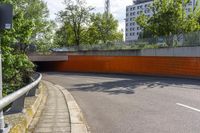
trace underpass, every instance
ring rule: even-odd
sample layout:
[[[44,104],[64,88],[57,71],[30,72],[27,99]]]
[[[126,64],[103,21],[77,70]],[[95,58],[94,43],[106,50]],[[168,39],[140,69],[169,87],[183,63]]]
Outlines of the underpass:
[[[52,72],[43,74],[45,80],[58,84],[69,90],[75,98],[82,110],[92,133],[168,133],[199,133],[200,129],[199,122],[200,124],[200,84],[199,80],[191,79],[170,78],[126,75],[104,74],[95,74],[65,73],[54,73]]]

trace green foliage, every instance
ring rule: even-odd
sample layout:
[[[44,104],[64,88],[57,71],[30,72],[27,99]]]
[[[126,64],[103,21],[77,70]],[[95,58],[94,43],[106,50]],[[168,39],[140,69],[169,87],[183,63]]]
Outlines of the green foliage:
[[[65,27],[66,25],[71,27],[70,29],[73,31],[74,41],[78,47],[80,45],[82,36],[82,32],[84,28],[84,26],[88,24],[90,15],[90,11],[94,9],[92,8],[87,6],[85,1],[83,0],[74,0],[76,1],[70,0],[65,0],[64,5],[65,3],[65,8],[64,10],[60,12],[58,16],[61,22],[64,26]]]
[[[122,41],[123,39],[123,33],[117,31],[118,29],[118,21],[115,19],[114,18],[112,14],[102,13],[104,14],[98,13],[96,14],[92,14],[91,17],[91,24],[86,32],[88,37],[89,43],[93,42],[94,43],[92,44],[101,42],[105,43],[113,41]]]
[[[159,48],[160,46],[156,44],[147,44],[147,42],[139,42],[131,44],[125,44],[121,42],[119,43],[113,43],[99,44],[93,45],[95,44],[91,45],[80,45],[78,50],[129,50],[142,49],[148,49]],[[70,51],[77,51],[77,49],[74,47],[73,49],[71,46]]]
[[[51,43],[51,35],[50,31],[53,24],[47,19],[48,13],[47,5],[41,0],[0,0],[0,3],[9,3],[13,5],[14,10],[13,23],[13,28],[10,30],[0,32],[1,36],[1,45],[3,61],[3,80],[4,96],[18,89],[28,83],[30,74],[34,71],[34,64],[30,61],[26,55],[28,48],[30,44],[35,44],[43,46]]]
[[[33,63],[29,61],[28,57],[24,54],[19,54],[19,53],[14,54],[14,49],[13,49],[9,47],[4,47],[2,48],[3,54],[3,58],[2,56],[3,62],[3,94],[6,95],[12,92],[25,85],[29,80],[29,76],[33,71],[34,64]]]
[[[117,31],[118,25],[118,21],[114,18],[112,14],[108,14],[104,13],[104,14],[99,13],[95,14],[95,13],[92,14],[89,12],[93,10],[93,8],[89,6],[87,6],[84,0],[67,0],[69,1],[65,1],[65,9],[58,14],[58,17],[62,25],[56,32],[56,34],[54,38],[54,42],[61,47],[74,45],[79,46],[82,44],[89,45],[95,44],[104,43],[115,41],[122,41],[123,39],[123,35],[122,33]]]
[[[198,18],[200,17],[200,9],[196,5],[195,9],[190,11],[189,15],[186,14],[186,9],[185,11],[186,5],[191,1],[189,0],[184,0],[184,4],[182,3],[183,1],[181,0],[154,0],[153,5],[149,6],[149,10],[153,12],[153,16],[149,18],[143,14],[136,18],[136,22],[143,28],[145,33],[143,33],[145,37],[152,34],[153,35],[148,37],[151,37],[166,36],[166,37],[177,34],[191,32],[196,31],[200,29],[200,26],[198,22]],[[170,39],[166,39],[169,46],[171,45]]]
[[[74,37],[72,26],[69,25],[69,24],[65,24],[57,30],[54,37],[54,44],[56,44],[58,46],[63,47],[70,46],[74,44],[75,44],[75,35]]]
[[[54,32],[53,32],[56,26],[54,22],[53,21],[49,21],[47,25],[44,29],[43,31],[45,32],[39,34],[37,37],[38,38],[34,41],[34,45],[35,43],[37,47],[37,51],[40,52],[44,53],[48,53],[51,48],[54,48],[58,46],[54,41],[54,38],[53,38],[55,34]]]

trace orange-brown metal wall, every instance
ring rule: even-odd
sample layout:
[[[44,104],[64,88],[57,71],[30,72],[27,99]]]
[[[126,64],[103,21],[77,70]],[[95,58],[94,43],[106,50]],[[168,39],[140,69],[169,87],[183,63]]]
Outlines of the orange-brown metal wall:
[[[179,76],[190,77],[200,77],[200,57],[166,57],[146,56],[148,57],[142,56],[89,56],[73,55],[69,55],[69,60],[64,62],[43,62],[40,67],[43,67],[45,71],[46,70],[56,71],[67,72],[87,72],[108,73],[112,73],[133,74],[152,75],[163,76],[176,76],[181,77]]]

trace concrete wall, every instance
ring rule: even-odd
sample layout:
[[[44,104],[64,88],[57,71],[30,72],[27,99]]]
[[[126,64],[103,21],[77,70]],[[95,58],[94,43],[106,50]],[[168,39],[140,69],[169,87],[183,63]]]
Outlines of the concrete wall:
[[[53,55],[68,56],[68,60],[58,60],[56,61],[48,60],[41,62],[35,62],[38,66],[38,70],[45,71],[49,71],[72,72],[84,72],[107,73],[113,73],[130,74],[153,75],[162,76],[185,77],[195,77],[200,78],[200,47],[183,47],[179,48],[166,48],[156,49],[134,50],[130,50],[108,51],[87,51],[75,52],[61,53],[63,54],[57,53]]]
[[[165,56],[182,57],[200,57],[200,47],[181,47],[179,48],[167,48],[153,49],[135,50],[119,50],[97,51],[90,51],[72,52],[68,52],[68,54],[73,55],[91,55],[112,56]]]
[[[68,59],[68,57],[66,53],[52,53],[48,55],[34,54],[29,54],[28,56],[31,61],[36,62],[43,62],[48,61],[46,62],[51,61],[67,61]]]

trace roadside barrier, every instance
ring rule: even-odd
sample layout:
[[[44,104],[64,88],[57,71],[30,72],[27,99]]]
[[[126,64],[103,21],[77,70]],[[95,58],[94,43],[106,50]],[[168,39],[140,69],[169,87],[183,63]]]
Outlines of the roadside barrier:
[[[9,105],[12,104],[10,108],[6,113],[10,113],[8,114],[15,113],[19,113],[23,111],[24,107],[25,96],[26,97],[35,96],[36,92],[36,88],[37,89],[40,82],[42,78],[42,75],[38,73],[37,73],[32,76],[32,78],[33,82],[26,86],[7,96],[0,99],[0,112],[1,110],[0,119],[0,124],[1,130],[0,128],[0,133],[8,133],[10,128],[10,126],[5,124],[4,122],[3,109]]]

